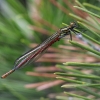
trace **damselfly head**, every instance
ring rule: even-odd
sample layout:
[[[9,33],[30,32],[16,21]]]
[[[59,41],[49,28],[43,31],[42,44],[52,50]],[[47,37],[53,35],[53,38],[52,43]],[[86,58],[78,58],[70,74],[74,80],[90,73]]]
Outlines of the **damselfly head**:
[[[78,27],[78,24],[75,22],[71,22],[69,27],[72,29]]]

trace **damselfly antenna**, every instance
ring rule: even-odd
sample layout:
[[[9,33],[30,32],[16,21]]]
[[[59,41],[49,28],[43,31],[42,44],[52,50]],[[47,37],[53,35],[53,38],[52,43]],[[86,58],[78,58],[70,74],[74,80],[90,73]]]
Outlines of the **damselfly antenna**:
[[[72,40],[72,37],[71,32],[74,32],[75,34],[78,32],[73,29],[77,28],[77,23],[76,22],[72,22],[71,24],[70,22],[70,25],[64,28],[59,29],[59,30],[45,41],[38,46],[34,48],[17,59],[16,61],[13,69],[1,76],[1,78],[5,78],[16,70],[22,67],[23,66],[24,66],[30,62],[33,61],[35,61],[43,55],[43,54],[47,49],[49,47],[53,44],[58,41],[62,38],[68,35],[70,35],[70,39]]]

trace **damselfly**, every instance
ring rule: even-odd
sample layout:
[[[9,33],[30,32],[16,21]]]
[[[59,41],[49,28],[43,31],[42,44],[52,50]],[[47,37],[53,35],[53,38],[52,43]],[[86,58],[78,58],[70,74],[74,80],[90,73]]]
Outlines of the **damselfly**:
[[[72,32],[76,34],[79,33],[74,29],[77,28],[77,23],[73,22],[71,23],[69,23],[71,24],[67,27],[59,29],[59,30],[45,41],[38,46],[34,48],[30,51],[26,53],[17,59],[16,61],[13,69],[1,76],[1,78],[5,78],[10,74],[14,72],[16,70],[23,66],[24,66],[33,60],[34,61],[36,61],[44,52],[45,51],[46,51],[48,47],[49,47],[54,43],[58,41],[62,38],[68,35],[70,35],[70,39],[72,40],[72,33],[71,35]]]

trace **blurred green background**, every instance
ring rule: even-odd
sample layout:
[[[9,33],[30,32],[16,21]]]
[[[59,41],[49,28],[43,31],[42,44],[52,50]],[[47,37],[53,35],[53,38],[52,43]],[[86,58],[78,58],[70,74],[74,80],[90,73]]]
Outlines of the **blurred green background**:
[[[21,0],[0,0],[0,13],[1,11],[0,18],[0,75],[1,75],[12,69],[17,58],[21,56],[23,54],[37,45],[41,43],[46,39],[53,34],[60,28],[65,27],[62,23],[71,24],[69,23],[78,20],[69,15],[69,13],[71,13],[75,14],[81,18],[86,20],[87,16],[86,13],[80,12],[82,11],[76,10],[73,6],[77,5],[74,0]],[[32,63],[28,65],[27,64],[25,68],[22,68],[16,71],[5,79],[0,79],[0,100],[55,100],[55,97],[63,92],[64,89],[60,87],[63,82],[61,81],[57,81],[53,73],[59,71],[59,69],[54,67],[57,64],[61,64],[69,61],[84,62],[84,60],[78,60],[81,58],[75,58],[75,56],[72,60],[70,57],[72,57],[74,53],[71,44],[70,44],[62,39],[62,40],[58,42],[51,46],[51,48],[46,52],[45,56],[41,57],[36,63]],[[100,1],[98,0],[78,0],[82,3],[84,2],[98,6],[100,5]],[[67,56],[67,54],[69,58],[61,58],[64,56],[62,55]],[[30,72],[37,72],[32,75],[30,75]],[[94,10],[90,8],[89,11],[94,11]],[[46,73],[46,74],[42,76],[43,75],[39,73]],[[92,37],[97,38],[93,34]],[[81,56],[81,51],[78,55]],[[66,45],[66,48],[62,47]],[[53,83],[50,86],[49,83]],[[67,91],[71,91],[69,88]],[[67,48],[68,46],[68,50],[67,52]],[[89,31],[85,32],[88,33]],[[99,12],[94,12],[97,13]],[[77,37],[73,38],[74,39]],[[65,51],[62,50],[64,49]],[[87,62],[89,61],[88,59]],[[78,99],[81,100],[83,99]]]

